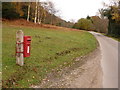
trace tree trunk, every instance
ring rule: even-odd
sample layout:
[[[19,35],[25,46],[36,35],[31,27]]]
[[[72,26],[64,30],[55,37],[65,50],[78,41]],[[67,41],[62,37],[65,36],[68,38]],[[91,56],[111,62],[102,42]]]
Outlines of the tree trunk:
[[[42,16],[41,14],[40,21],[39,23],[41,24],[42,20]]]
[[[39,25],[40,23],[40,1],[38,0],[38,19],[37,20]]]
[[[40,22],[40,16],[39,5],[38,8],[38,18],[37,21],[39,25]]]
[[[37,18],[37,7],[38,9],[37,4],[38,4],[37,0],[36,1],[35,13],[34,23],[36,24]]]
[[[52,17],[53,19],[53,15],[51,13],[51,25],[53,24]]]
[[[28,10],[27,21],[29,21],[30,13],[30,4],[29,2]]]
[[[44,15],[43,19],[43,23],[45,23],[46,17],[46,15]]]
[[[44,8],[40,7],[40,12],[39,23],[40,25],[42,22],[42,21],[43,9]]]

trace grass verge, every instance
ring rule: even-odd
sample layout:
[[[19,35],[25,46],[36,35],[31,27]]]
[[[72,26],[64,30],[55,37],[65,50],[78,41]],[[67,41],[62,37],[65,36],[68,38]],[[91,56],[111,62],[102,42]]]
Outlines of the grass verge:
[[[41,82],[44,78],[47,73],[52,72],[52,70],[57,70],[60,66],[65,67],[73,63],[76,57],[84,56],[85,55],[94,50],[97,46],[97,42],[94,36],[91,34],[87,32],[83,31],[79,31],[63,30],[55,30],[51,29],[26,27],[13,26],[4,24],[2,28],[2,73],[2,87],[5,88],[11,87],[14,88],[27,88],[30,86]],[[25,63],[23,67],[17,66],[15,62],[16,62],[15,55],[15,44],[16,38],[15,40],[16,31],[20,29],[24,31],[25,35],[29,35],[32,36],[31,52],[31,56],[27,58],[23,59],[25,60]]]
[[[109,35],[102,33],[103,35],[111,38],[120,42],[120,36],[110,35]]]
[[[111,35],[105,35],[116,40],[120,42],[120,37],[116,37]]]

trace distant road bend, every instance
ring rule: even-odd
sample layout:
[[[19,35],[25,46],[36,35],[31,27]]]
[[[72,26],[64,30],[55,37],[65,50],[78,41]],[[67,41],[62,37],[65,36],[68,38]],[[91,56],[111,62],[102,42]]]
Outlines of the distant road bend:
[[[98,41],[99,42],[102,56],[101,65],[103,73],[103,88],[118,88],[118,43],[117,41],[103,35],[95,32],[89,32],[91,33],[95,36]]]

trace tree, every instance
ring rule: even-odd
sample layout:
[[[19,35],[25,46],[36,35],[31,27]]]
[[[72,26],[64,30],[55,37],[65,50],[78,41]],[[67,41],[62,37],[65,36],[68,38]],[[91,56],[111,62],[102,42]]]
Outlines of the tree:
[[[16,12],[16,9],[14,5],[12,4],[14,3],[7,2],[3,2],[2,5],[2,17],[8,19],[14,19],[19,18],[19,13]]]
[[[97,32],[106,33],[107,33],[108,29],[107,31],[108,23],[108,19],[104,19],[99,17],[100,16],[93,16],[91,17],[92,23],[93,23],[95,27]]]
[[[45,21],[46,16],[45,3],[46,2],[40,2],[39,5],[39,14],[38,12],[39,16],[38,19],[39,17],[39,24],[40,24]]]
[[[74,24],[76,25],[72,26],[78,29],[89,30],[94,30],[94,27],[91,21],[91,20],[86,19],[82,18],[80,19],[79,19],[77,23]]]
[[[111,5],[108,5],[108,7],[104,9],[104,7],[101,14],[105,16],[106,18],[107,16],[109,20],[108,27],[108,34],[111,34],[109,35],[113,34],[117,36],[120,36],[120,29],[119,31],[120,25],[120,1],[118,0],[112,0]]]
[[[90,20],[91,18],[89,15],[85,18],[88,19]]]
[[[16,11],[16,13],[18,13],[21,18],[24,14],[23,9],[22,11],[22,7],[24,3],[20,2],[13,2],[12,4],[14,7]]]
[[[38,6],[38,1],[36,0],[35,12],[34,24],[35,23],[36,25],[37,20],[37,16],[38,10],[37,12]]]
[[[40,1],[38,0],[38,11],[37,9],[38,13],[38,20],[37,18],[38,24],[41,24],[40,19],[40,8],[41,4],[40,6]]]
[[[31,4],[30,6],[31,3],[29,1],[28,10],[27,21],[29,21],[30,15],[30,8]]]
[[[74,19],[70,19],[70,22],[75,24],[75,20]]]
[[[51,24],[53,24],[53,16],[59,11],[57,10],[56,10],[53,2],[49,1],[47,2],[47,6],[46,10],[50,13],[51,17]]]
[[[56,11],[54,4],[51,2],[40,2],[40,0],[36,0],[36,2],[3,2],[2,7],[3,5],[2,10],[2,17],[8,19],[20,19],[22,18],[27,20],[28,21],[32,21],[32,22],[41,24],[43,23],[47,24],[51,24],[65,27],[72,27],[73,25],[73,23],[69,22],[67,22],[59,17],[57,16],[56,15],[58,11],[57,9]]]

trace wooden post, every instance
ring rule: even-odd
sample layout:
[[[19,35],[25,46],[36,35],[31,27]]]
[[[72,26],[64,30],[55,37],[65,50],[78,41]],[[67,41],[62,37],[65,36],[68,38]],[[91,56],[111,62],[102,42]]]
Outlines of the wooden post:
[[[21,66],[25,65],[24,64],[23,50],[24,48],[23,47],[23,43],[24,37],[23,39],[24,35],[24,34],[22,30],[20,30],[16,32],[16,64],[20,65]]]

